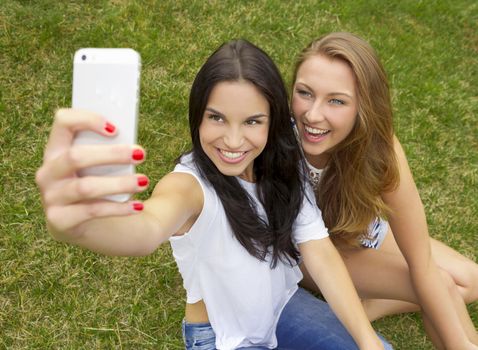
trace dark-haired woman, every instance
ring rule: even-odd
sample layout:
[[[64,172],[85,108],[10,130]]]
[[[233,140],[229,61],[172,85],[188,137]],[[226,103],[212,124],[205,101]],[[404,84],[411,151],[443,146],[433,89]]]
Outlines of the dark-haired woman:
[[[382,349],[383,345],[371,327],[342,261],[329,238],[309,187],[304,184],[300,149],[290,124],[286,92],[277,68],[264,52],[248,42],[240,40],[222,45],[205,63],[195,78],[190,95],[189,121],[193,147],[191,152],[182,156],[174,171],[163,177],[156,186],[151,198],[144,202],[113,203],[99,199],[108,194],[143,191],[148,184],[145,175],[112,178],[77,177],[75,173],[82,168],[105,163],[138,163],[144,159],[144,151],[138,146],[71,146],[75,131],[86,129],[111,137],[111,127],[104,128],[106,121],[97,115],[73,110],[58,110],[45,155],[45,160],[37,175],[50,232],[57,239],[106,254],[132,256],[150,254],[162,243],[169,240],[186,289],[187,301],[183,332],[187,349],[271,349],[276,348],[301,349]],[[326,305],[297,287],[302,276],[298,267],[299,253],[340,322]]]

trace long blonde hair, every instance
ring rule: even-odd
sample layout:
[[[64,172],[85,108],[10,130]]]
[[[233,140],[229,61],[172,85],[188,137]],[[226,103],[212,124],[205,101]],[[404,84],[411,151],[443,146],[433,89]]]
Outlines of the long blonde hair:
[[[399,173],[394,149],[391,99],[386,74],[373,48],[365,41],[359,37],[350,33],[332,33],[314,41],[302,51],[297,61],[294,74],[294,82],[300,65],[309,58],[318,55],[342,60],[350,66],[356,79],[356,89],[358,97],[358,113],[354,127],[347,137],[333,149],[316,190],[317,201],[332,238],[337,245],[359,246],[359,236],[367,236],[369,224],[377,217],[386,217],[389,211],[381,196],[381,192],[392,190],[399,184]]]

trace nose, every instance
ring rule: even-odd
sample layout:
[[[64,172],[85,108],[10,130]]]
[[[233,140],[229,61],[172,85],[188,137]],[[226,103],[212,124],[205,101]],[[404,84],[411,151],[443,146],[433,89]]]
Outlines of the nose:
[[[223,139],[226,147],[231,150],[235,150],[240,148],[243,145],[244,141],[244,137],[242,131],[240,127],[229,127],[226,131],[226,132]]]
[[[325,118],[324,112],[324,108],[322,105],[321,101],[317,100],[310,106],[310,107],[306,113],[305,115],[308,122],[310,123],[314,123],[323,121]]]

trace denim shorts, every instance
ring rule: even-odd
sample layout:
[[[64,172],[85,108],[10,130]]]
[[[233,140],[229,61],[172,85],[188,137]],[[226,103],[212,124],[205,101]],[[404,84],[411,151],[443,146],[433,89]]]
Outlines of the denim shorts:
[[[278,345],[277,350],[301,350],[305,349],[324,350],[354,350],[358,349],[353,339],[334,314],[327,303],[315,297],[300,287],[289,301],[282,311],[276,330]],[[215,332],[209,323],[188,323],[183,320],[182,327],[183,337],[186,350],[215,350]],[[267,350],[267,347],[256,346],[239,349],[256,350]],[[381,338],[385,350],[393,349],[391,345]]]
[[[215,341],[215,334],[213,329],[210,323],[189,323],[183,320],[182,325],[182,332],[186,350],[216,350]],[[266,347],[252,347],[242,348],[242,347],[237,350],[243,349],[252,350],[270,350]]]
[[[185,345],[185,350],[207,350],[216,349],[215,342],[215,334],[213,329],[209,323],[188,323],[183,319],[182,326],[182,332],[183,338]]]

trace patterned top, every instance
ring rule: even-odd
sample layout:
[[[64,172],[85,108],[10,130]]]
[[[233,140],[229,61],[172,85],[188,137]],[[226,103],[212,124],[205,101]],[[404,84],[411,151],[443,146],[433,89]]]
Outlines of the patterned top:
[[[382,244],[388,231],[388,222],[380,217],[376,217],[371,223],[368,227],[368,235],[363,235],[359,238],[360,242],[363,247],[368,248],[378,249]],[[314,190],[317,190],[323,170],[315,167],[306,160],[308,171],[309,179],[313,186]]]

